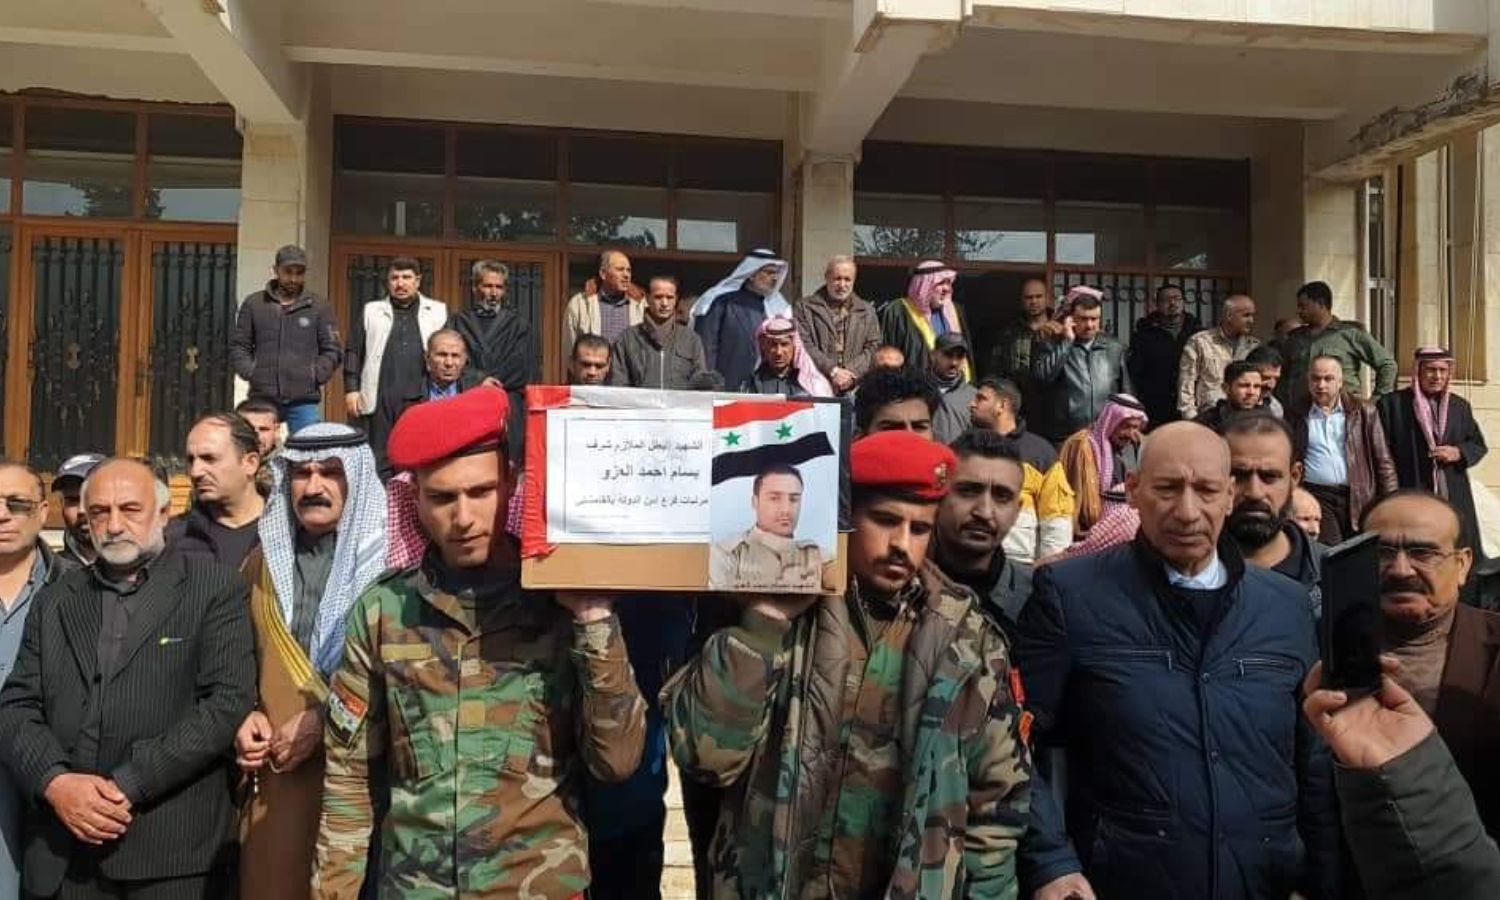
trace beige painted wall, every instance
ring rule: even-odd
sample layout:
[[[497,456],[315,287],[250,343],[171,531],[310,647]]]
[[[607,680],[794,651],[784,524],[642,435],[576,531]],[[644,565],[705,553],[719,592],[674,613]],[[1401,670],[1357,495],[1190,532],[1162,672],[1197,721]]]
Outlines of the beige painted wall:
[[[1302,166],[1302,128],[1296,123],[1264,125],[1260,127],[1251,160],[1251,292],[1257,302],[1257,330],[1264,336],[1271,337],[1276,319],[1295,314],[1295,292],[1305,282],[1302,253],[1305,226]]]
[[[1446,260],[1442,245],[1446,233],[1440,216],[1443,206],[1444,177],[1441,153],[1434,151],[1402,164],[1402,229],[1399,237],[1401,249],[1398,290],[1399,346],[1392,348],[1398,359],[1409,358],[1415,346],[1446,342],[1445,318],[1447,305]]]
[[[868,134],[868,139],[979,146],[1218,158],[1244,158],[1251,155],[1264,124],[1253,120],[1224,117],[1072,110],[976,103],[896,98]]]
[[[1444,3],[1427,0],[1387,0],[1378,3],[1367,0],[1151,0],[973,0],[977,12],[988,8],[1113,14],[1127,16],[1274,26],[1312,26],[1330,28],[1410,30],[1415,31],[1445,30],[1482,31],[1485,25],[1485,0],[1459,0]]]
[[[1483,162],[1479,188],[1481,204],[1481,235],[1478,243],[1482,250],[1479,273],[1482,289],[1478,302],[1483,314],[1476,324],[1473,345],[1483,356],[1488,373],[1500,373],[1500,341],[1487,338],[1500,324],[1500,125],[1482,131],[1478,141],[1478,151]],[[1491,446],[1500,448],[1500,380],[1491,377],[1487,385],[1458,387],[1474,407],[1477,419]],[[1500,492],[1500,451],[1493,450],[1476,469],[1477,478],[1493,489]],[[1454,343],[1468,347],[1468,335],[1459,330]]]
[[[174,54],[0,43],[0,91],[15,92],[36,88],[104,98],[203,103],[223,102],[223,98],[189,57]]]
[[[1362,318],[1361,293],[1358,288],[1359,270],[1359,254],[1357,190],[1355,185],[1309,182],[1304,193],[1304,220],[1303,267],[1306,280],[1323,280],[1331,286],[1334,297],[1333,313],[1341,318]]]
[[[474,73],[446,73],[394,68],[338,67],[331,70],[331,107],[338,114],[517,124],[782,140],[786,127],[789,95],[775,92],[660,84],[595,81],[580,79]]]

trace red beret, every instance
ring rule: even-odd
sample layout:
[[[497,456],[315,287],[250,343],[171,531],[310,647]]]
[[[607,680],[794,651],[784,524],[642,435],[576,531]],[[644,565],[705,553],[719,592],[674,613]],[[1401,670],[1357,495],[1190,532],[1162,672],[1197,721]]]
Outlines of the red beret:
[[[396,470],[415,470],[452,458],[500,446],[505,435],[509,403],[507,394],[499,388],[485,385],[461,393],[456,397],[420,403],[403,412],[392,430],[387,443],[387,455],[390,463]]]
[[[911,496],[925,500],[940,501],[948,492],[949,480],[957,464],[956,456],[950,447],[902,429],[871,434],[855,442],[850,451],[851,480],[855,486]]]

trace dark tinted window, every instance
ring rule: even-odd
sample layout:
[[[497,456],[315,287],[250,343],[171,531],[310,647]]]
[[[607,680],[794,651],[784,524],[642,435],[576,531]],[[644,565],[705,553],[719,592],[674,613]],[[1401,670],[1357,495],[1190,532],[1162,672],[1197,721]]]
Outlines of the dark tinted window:
[[[151,114],[148,120],[148,153],[153,156],[167,156],[224,159],[239,159],[241,152],[242,140],[231,117],[215,116]]]
[[[781,156],[779,147],[774,144],[734,144],[715,142],[699,144],[685,144],[677,149],[677,164],[676,185],[680,188],[774,193],[778,188],[781,176]]]
[[[31,150],[51,150],[119,154],[134,154],[136,119],[134,113],[39,106],[28,106],[26,113],[27,146]]]
[[[460,129],[457,133],[456,156],[456,174],[463,176],[550,181],[558,179],[558,137],[534,133]]]
[[[866,142],[854,178],[856,192],[907,194],[943,194],[950,152],[945,148],[921,145]]]
[[[361,122],[342,122],[337,131],[338,165],[345,170],[442,174],[444,170],[444,133],[440,127]]]
[[[585,183],[666,187],[670,157],[670,144],[662,140],[622,137],[577,136],[570,139],[569,162],[569,176],[571,181]]]

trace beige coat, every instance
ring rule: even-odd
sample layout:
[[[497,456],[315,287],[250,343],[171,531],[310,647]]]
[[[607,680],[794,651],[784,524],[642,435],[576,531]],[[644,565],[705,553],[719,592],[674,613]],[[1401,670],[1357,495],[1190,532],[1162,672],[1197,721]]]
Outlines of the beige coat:
[[[585,334],[600,334],[601,318],[599,306],[599,295],[591,279],[584,291],[574,295],[567,303],[564,314],[562,333],[562,360],[570,359],[574,344],[579,336]],[[644,319],[644,294],[632,284],[627,294],[629,326],[639,325]]]
[[[822,566],[821,550],[815,542],[780,537],[753,527],[738,537],[714,544],[711,549],[709,587],[723,589],[777,589],[795,592],[814,592],[821,586]]]
[[[1222,385],[1225,370],[1230,362],[1242,360],[1260,344],[1260,340],[1252,335],[1243,336],[1235,343],[1230,342],[1218,326],[1194,333],[1185,343],[1180,362],[1177,406],[1182,418],[1191,420],[1202,410],[1213,405],[1224,396]]]

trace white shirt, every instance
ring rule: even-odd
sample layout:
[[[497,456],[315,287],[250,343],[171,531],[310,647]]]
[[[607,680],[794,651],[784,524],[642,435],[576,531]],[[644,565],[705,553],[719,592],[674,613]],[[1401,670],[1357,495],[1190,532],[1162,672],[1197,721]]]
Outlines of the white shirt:
[[[1163,565],[1170,586],[1201,590],[1216,590],[1226,586],[1228,579],[1227,569],[1215,551],[1208,566],[1196,575],[1185,575],[1169,565]]]

